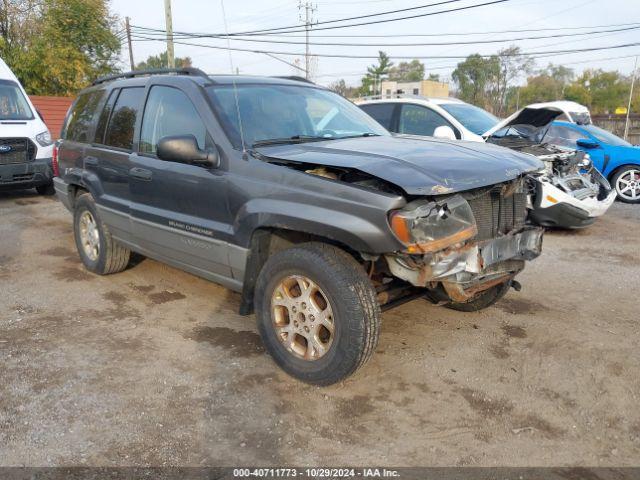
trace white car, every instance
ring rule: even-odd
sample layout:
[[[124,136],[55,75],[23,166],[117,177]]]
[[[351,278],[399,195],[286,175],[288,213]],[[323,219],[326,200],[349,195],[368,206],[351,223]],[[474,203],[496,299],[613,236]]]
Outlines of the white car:
[[[53,140],[47,127],[43,121],[16,77],[4,61],[0,58],[0,189],[15,188],[31,188],[35,187],[40,194],[53,194],[54,190],[52,185],[53,171],[52,163],[53,153]]]
[[[397,133],[480,142],[484,142],[482,134],[498,123],[499,119],[485,110],[454,98],[432,98],[412,96],[390,99],[360,101],[355,103],[388,130]]]
[[[389,130],[396,133],[410,135],[425,135],[440,138],[492,143],[534,155],[546,164],[544,170],[536,175],[532,175],[531,218],[540,225],[551,227],[576,228],[588,226],[607,211],[615,199],[615,194],[608,182],[592,165],[589,156],[582,152],[548,144],[540,144],[539,135],[551,122],[565,113],[560,107],[539,104],[526,107],[501,121],[484,110],[456,99],[446,98],[405,97],[401,98],[358,102],[361,108]]]

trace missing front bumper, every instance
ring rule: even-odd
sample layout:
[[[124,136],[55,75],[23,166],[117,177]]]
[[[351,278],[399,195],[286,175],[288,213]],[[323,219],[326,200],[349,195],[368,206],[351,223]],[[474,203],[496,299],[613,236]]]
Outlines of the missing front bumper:
[[[448,281],[458,283],[467,283],[482,279],[485,273],[489,273],[491,266],[511,260],[521,261],[532,260],[541,254],[542,246],[543,228],[532,227],[518,233],[506,235],[486,241],[468,243],[459,248],[452,248],[432,254],[419,256],[415,255],[395,254],[385,255],[390,270],[393,275],[418,287],[425,287],[434,282]]]

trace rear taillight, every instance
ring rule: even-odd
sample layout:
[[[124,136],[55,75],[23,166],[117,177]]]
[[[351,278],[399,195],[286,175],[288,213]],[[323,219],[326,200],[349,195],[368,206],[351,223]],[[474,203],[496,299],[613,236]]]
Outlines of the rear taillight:
[[[52,154],[52,168],[54,177],[58,177],[59,175],[58,153],[58,148],[57,144],[54,144]]]

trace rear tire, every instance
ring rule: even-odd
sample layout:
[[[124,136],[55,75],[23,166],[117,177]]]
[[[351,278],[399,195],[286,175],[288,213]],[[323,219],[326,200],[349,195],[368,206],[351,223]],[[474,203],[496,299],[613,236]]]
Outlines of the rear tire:
[[[468,302],[453,302],[445,305],[446,307],[456,311],[467,312],[476,312],[488,308],[504,297],[511,287],[511,281],[507,281],[507,282],[497,285],[481,293]]]
[[[611,184],[616,191],[617,195],[617,199],[625,203],[636,204],[640,203],[640,166],[632,165],[628,165],[617,170],[612,177]],[[635,193],[636,198],[632,198]]]
[[[306,383],[325,386],[338,382],[352,374],[370,358],[377,344],[380,326],[380,309],[374,289],[363,268],[349,254],[334,246],[321,243],[305,243],[274,254],[266,262],[257,279],[254,301],[258,327],[266,349],[278,365],[290,375]]]
[[[102,275],[120,272],[127,267],[130,257],[130,250],[119,244],[111,235],[108,228],[100,219],[92,196],[87,192],[77,197],[74,210],[74,235],[77,248],[84,266],[91,272]]]
[[[40,195],[44,195],[48,196],[53,195],[55,194],[55,190],[53,184],[45,184],[47,185],[43,185],[37,186],[35,187],[38,194]]]

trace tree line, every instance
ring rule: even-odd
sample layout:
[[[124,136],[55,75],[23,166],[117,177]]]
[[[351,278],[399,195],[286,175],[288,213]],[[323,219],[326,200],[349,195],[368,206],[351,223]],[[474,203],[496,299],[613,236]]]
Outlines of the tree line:
[[[504,116],[528,104],[556,100],[571,100],[585,105],[594,113],[614,113],[617,107],[627,107],[632,78],[616,71],[588,68],[578,75],[573,69],[560,65],[549,64],[545,67],[538,68],[534,59],[522,53],[518,46],[510,46],[489,57],[478,54],[471,54],[458,63],[451,76],[452,88],[451,94],[467,102],[484,108],[499,116]],[[358,87],[348,87],[342,78],[329,87],[347,97],[365,96],[380,92],[380,82],[386,80],[402,82],[416,82],[424,79],[440,81],[439,74],[427,74],[428,66],[416,59],[395,65],[387,54],[381,51],[375,64],[369,66]],[[640,112],[640,87],[632,100],[632,112]]]

